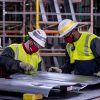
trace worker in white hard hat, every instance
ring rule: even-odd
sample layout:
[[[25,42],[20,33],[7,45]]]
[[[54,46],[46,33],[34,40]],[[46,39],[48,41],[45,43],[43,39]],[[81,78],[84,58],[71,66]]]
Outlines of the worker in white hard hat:
[[[0,68],[1,66],[6,73],[6,75],[9,75],[15,73],[19,73],[19,72],[21,73],[30,74],[37,71],[39,68],[40,70],[41,65],[41,61],[42,61],[40,56],[39,53],[39,49],[43,47],[45,47],[46,40],[47,36],[46,38],[46,33],[42,30],[40,29],[38,29],[31,32],[28,32],[29,38],[26,42],[19,44],[12,44],[6,47],[3,51],[0,56]]]
[[[69,19],[64,19],[66,20],[63,20],[59,23],[58,28],[59,34],[60,32],[60,37],[63,37],[65,41],[66,45],[66,64],[60,69],[57,67],[50,68],[49,71],[51,71],[55,69],[56,72],[58,72],[71,73],[74,69],[74,74],[81,75],[93,75],[93,74],[98,72],[100,69],[100,38],[94,34],[92,33],[86,32],[82,32],[82,33],[78,31],[78,22],[73,21]]]

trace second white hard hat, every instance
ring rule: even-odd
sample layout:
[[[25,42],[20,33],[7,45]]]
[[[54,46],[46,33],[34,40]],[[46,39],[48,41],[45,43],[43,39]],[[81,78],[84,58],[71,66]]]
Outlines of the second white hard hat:
[[[37,43],[41,46],[44,47],[45,47],[46,39],[47,38],[46,34],[43,30],[39,29],[35,30],[31,32],[28,32],[29,36]]]
[[[64,19],[66,20],[63,20],[59,23],[58,28],[59,34],[60,32],[60,37],[62,37],[67,34],[75,28],[78,24],[78,22],[75,22],[69,19]]]

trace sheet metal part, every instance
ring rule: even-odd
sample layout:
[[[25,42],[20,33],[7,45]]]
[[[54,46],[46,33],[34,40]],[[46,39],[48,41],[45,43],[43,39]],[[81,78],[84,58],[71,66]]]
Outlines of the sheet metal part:
[[[63,86],[73,86],[79,84],[83,87],[88,86],[86,85],[91,85],[100,83],[100,78],[87,76],[81,76],[77,75],[65,74],[58,73],[44,72],[37,72],[36,74],[32,75],[27,75],[19,74],[11,75],[11,78],[13,79],[0,79],[0,90],[4,90],[13,92],[26,93],[40,93],[44,95],[44,97],[48,97],[49,94],[52,89],[56,87]]]
[[[76,96],[75,95],[64,100],[100,100],[100,88],[98,89],[90,89],[79,92],[79,94],[80,95]],[[97,98],[99,99],[96,99]]]

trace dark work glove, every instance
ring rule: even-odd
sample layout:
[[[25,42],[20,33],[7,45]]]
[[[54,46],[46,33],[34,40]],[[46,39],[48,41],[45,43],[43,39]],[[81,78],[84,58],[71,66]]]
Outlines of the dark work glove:
[[[96,73],[93,74],[96,76],[100,77],[100,71]]]

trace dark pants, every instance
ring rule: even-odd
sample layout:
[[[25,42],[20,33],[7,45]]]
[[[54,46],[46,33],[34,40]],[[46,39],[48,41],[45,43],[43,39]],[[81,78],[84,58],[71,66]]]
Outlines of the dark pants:
[[[73,72],[77,75],[93,75],[93,73],[95,73],[97,69],[97,65],[95,61],[93,60],[91,60],[79,61],[78,60],[74,62],[76,63],[74,64],[75,68],[75,72]]]

